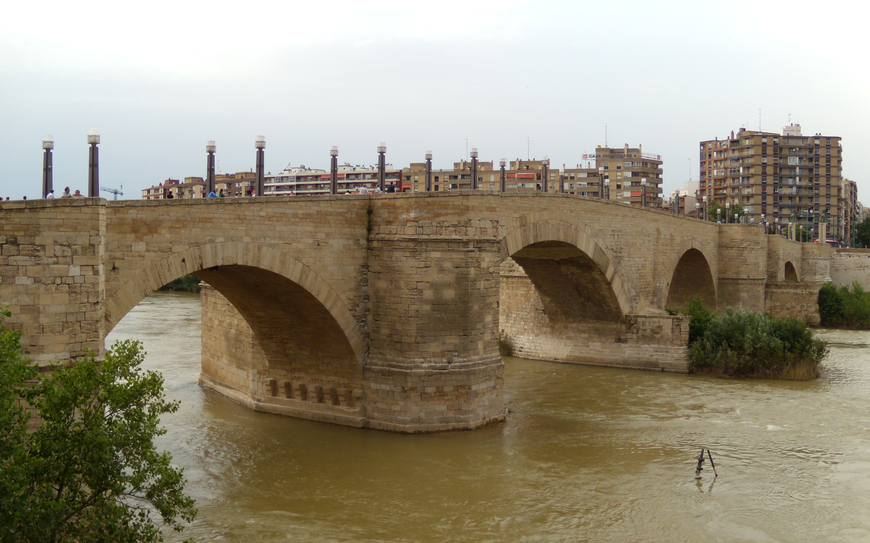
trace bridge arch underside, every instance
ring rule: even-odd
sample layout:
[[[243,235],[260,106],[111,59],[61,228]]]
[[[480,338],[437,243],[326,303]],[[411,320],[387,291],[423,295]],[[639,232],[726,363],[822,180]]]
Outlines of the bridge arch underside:
[[[697,249],[692,248],[683,253],[674,271],[669,288],[666,307],[676,309],[684,307],[689,300],[696,297],[701,299],[705,306],[714,311],[717,309],[717,299],[715,285],[710,267],[702,252]]]
[[[790,261],[786,261],[784,268],[784,281],[788,282],[792,282],[796,283],[800,281],[795,267]]]
[[[563,241],[544,241],[530,244],[516,252],[502,264],[500,278],[499,330],[512,347],[514,356],[522,358],[678,372],[686,372],[685,344],[688,334],[683,340],[681,332],[682,319],[663,315],[638,315],[625,313],[611,283],[597,261],[577,247]],[[597,255],[605,254],[598,248]]]
[[[360,403],[364,388],[362,367],[345,333],[321,301],[301,286],[274,272],[248,266],[228,265],[198,271],[192,274],[209,284],[203,291],[202,370],[201,383],[257,410],[357,426],[365,425]]]

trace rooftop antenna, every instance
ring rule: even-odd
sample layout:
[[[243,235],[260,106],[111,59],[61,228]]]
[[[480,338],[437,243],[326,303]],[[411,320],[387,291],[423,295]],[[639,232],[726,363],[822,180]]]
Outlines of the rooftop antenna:
[[[469,154],[468,147],[468,140],[466,137],[466,163],[468,160],[468,152]]]
[[[759,131],[762,131],[762,110],[763,109],[759,108]]]
[[[791,125],[791,115],[789,112],[788,117],[788,124]]]
[[[608,128],[606,123],[605,125],[605,148],[609,148],[608,139]]]
[[[530,137],[527,136],[527,160],[530,160]]]

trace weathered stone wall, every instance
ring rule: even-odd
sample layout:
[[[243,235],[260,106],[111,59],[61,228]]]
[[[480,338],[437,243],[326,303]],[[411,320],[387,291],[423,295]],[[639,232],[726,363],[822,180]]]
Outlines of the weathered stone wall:
[[[790,317],[805,321],[812,326],[820,325],[820,318],[818,306],[818,293],[822,283],[804,283],[782,282],[780,283],[767,283],[765,290],[765,312],[780,318]]]
[[[830,277],[832,282],[837,286],[846,286],[850,285],[854,282],[858,282],[865,290],[870,290],[870,249],[837,249],[832,254],[830,266]]]
[[[802,252],[801,273],[799,278],[801,282],[805,282],[826,283],[831,281],[831,265],[834,249],[827,244],[809,243],[803,243],[801,248]]]
[[[532,282],[519,268],[505,266],[501,275],[500,329],[514,349],[514,355],[523,358],[662,371],[686,372],[688,368],[687,350],[689,317],[661,315],[628,315],[616,321],[586,320],[570,322],[554,322],[550,320]]]
[[[720,225],[719,246],[719,308],[730,307],[737,307],[755,311],[763,311],[765,300],[765,284],[767,280],[767,236],[762,228],[756,225],[727,224]]]
[[[798,281],[803,281],[802,266],[803,244],[795,241],[790,241],[786,237],[778,235],[767,235],[767,280],[771,282],[781,282],[786,281],[785,272],[786,264],[790,262],[794,266]]]
[[[364,426],[363,386],[361,381],[351,382],[337,378],[319,359],[309,358],[291,368],[284,364],[270,364],[267,356],[257,335],[236,307],[212,287],[203,283],[201,296],[202,308],[202,365],[201,384],[219,392],[255,410],[359,427]],[[293,330],[286,330],[286,334],[292,334]]]
[[[21,345],[28,357],[43,366],[84,356],[89,352],[102,354],[104,332],[102,324],[104,289],[102,264],[106,213],[105,200],[88,198],[5,202],[0,205],[0,298],[13,315],[6,322],[12,329],[22,332]]]

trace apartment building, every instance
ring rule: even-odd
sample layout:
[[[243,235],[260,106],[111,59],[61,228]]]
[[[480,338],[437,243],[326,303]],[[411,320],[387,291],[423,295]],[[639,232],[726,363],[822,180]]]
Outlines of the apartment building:
[[[264,196],[305,195],[331,194],[331,172],[326,170],[309,168],[303,165],[296,167],[289,165],[282,171],[277,174],[269,174],[264,176]],[[349,192],[353,193],[362,190],[373,192],[378,184],[378,167],[353,165],[346,163],[338,166],[337,171],[337,179],[338,193],[343,194]],[[401,184],[401,177],[402,171],[395,168],[391,165],[385,165],[385,188],[387,192],[400,192],[404,189]]]
[[[842,150],[839,136],[802,136],[800,124],[791,124],[778,133],[740,129],[736,135],[732,132],[728,138],[700,142],[700,183],[699,194],[720,205],[737,204],[743,207],[748,222],[765,221],[771,224],[783,225],[792,222],[812,230],[814,238],[818,235],[820,222],[827,223],[827,238],[842,241],[844,237],[844,219],[841,207],[842,191]]]
[[[641,145],[636,148],[630,148],[627,144],[622,148],[597,147],[595,154],[584,155],[584,160],[595,158],[595,167],[603,176],[604,183],[609,186],[609,199],[633,205],[641,205],[644,198],[647,207],[661,209],[663,203],[661,186],[663,173],[661,156],[644,153]]]
[[[861,211],[861,206],[857,199],[857,186],[856,182],[847,179],[843,179],[842,215],[843,225],[843,243],[849,247],[854,247],[857,233],[856,227],[860,221]]]
[[[169,179],[157,185],[142,190],[142,198],[148,200],[167,199],[171,192],[173,199],[206,198],[207,194],[206,183],[202,177],[185,177],[183,182],[178,180]],[[238,172],[233,174],[219,173],[215,175],[215,189],[217,193],[223,189],[225,196],[251,196],[256,180],[256,174],[252,172]]]

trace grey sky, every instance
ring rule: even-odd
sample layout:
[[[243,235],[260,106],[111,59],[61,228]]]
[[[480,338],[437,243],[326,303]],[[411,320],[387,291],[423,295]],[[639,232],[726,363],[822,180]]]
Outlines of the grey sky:
[[[445,1],[432,4],[387,1],[351,2],[148,2],[21,2],[5,5],[0,23],[0,197],[40,197],[43,134],[55,136],[55,187],[86,190],[88,128],[101,130],[101,185],[125,190],[125,198],[140,198],[142,189],[167,179],[205,174],[205,141],[215,139],[220,170],[231,172],[255,167],[254,137],[266,135],[266,170],[276,173],[289,163],[327,168],[330,145],[339,145],[339,161],[374,165],[378,141],[386,141],[388,162],[398,166],[421,160],[427,148],[433,151],[435,168],[445,168],[465,157],[466,147],[478,147],[482,161],[520,158],[549,156],[554,165],[575,165],[606,138],[611,146],[642,144],[645,152],[662,155],[667,192],[698,176],[698,143],[746,127],[763,130],[778,131],[789,121],[801,123],[804,133],[842,136],[845,176],[858,182],[859,198],[870,204],[870,160],[861,159],[870,144],[870,73],[867,68],[870,43],[858,3],[732,1],[727,4],[700,2]]]

